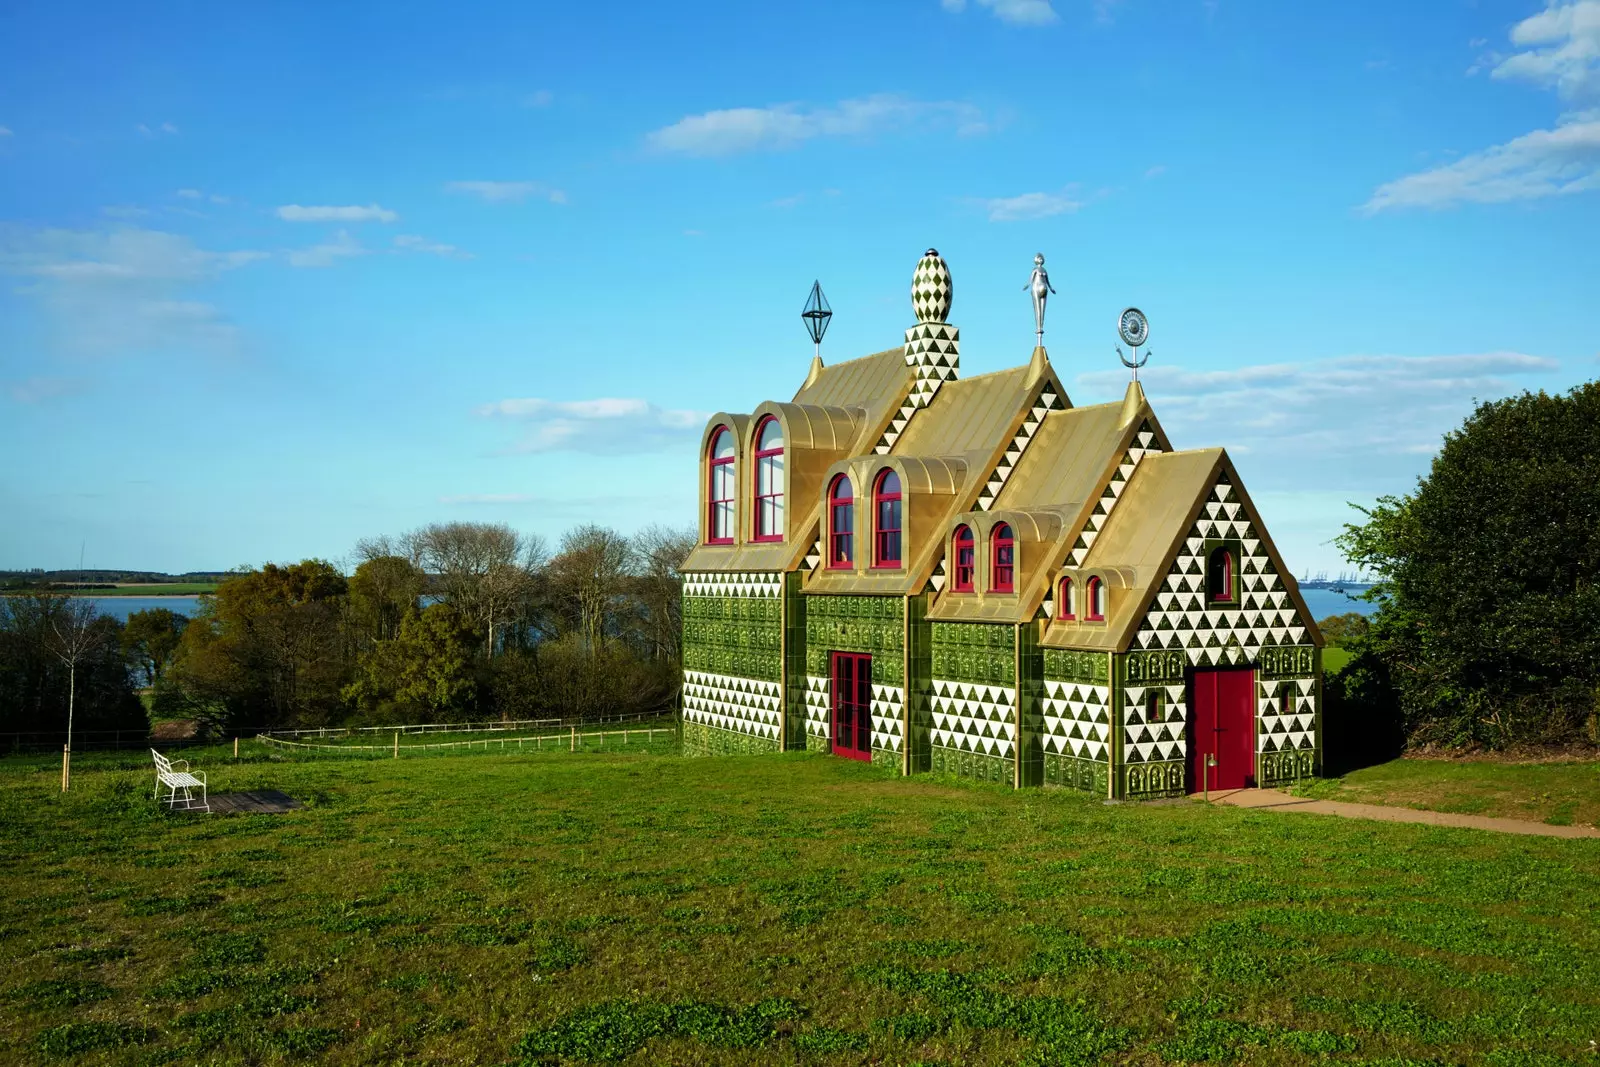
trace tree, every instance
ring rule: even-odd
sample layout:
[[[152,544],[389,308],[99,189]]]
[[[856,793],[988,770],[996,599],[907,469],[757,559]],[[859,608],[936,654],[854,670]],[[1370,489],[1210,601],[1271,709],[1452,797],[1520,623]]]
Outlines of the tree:
[[[1367,632],[1369,625],[1367,617],[1359,612],[1349,612],[1338,615],[1329,616],[1319,621],[1317,627],[1330,645],[1342,646],[1358,638]]]
[[[1411,740],[1498,746],[1521,741],[1563,741],[1577,736],[1594,720],[1600,688],[1600,383],[1589,383],[1563,395],[1529,394],[1479,405],[1460,429],[1447,435],[1429,473],[1409,496],[1381,498],[1362,524],[1347,526],[1339,542],[1350,561],[1382,578],[1369,596],[1380,604],[1367,634],[1352,644],[1358,654],[1375,658]]]
[[[542,538],[522,535],[505,524],[455,522],[429,525],[407,536],[405,540],[415,558],[432,577],[442,598],[478,627],[488,658],[496,654],[496,630],[516,617],[533,589],[534,575],[545,563],[545,547]]]
[[[397,638],[405,616],[416,611],[426,586],[426,574],[412,560],[400,555],[387,554],[368,558],[357,567],[348,584],[349,606],[352,618],[361,636],[368,641],[388,641]]]
[[[52,597],[48,610],[50,622],[49,646],[51,651],[68,670],[68,692],[65,740],[63,750],[61,790],[67,792],[70,784],[70,764],[79,667],[95,650],[103,646],[107,635],[104,629],[95,626],[97,611],[92,601],[80,598]]]
[[[362,711],[365,718],[375,721],[434,721],[443,714],[465,718],[475,717],[479,686],[474,654],[477,638],[470,622],[450,605],[441,603],[405,615],[396,640],[376,643],[364,653],[354,681],[344,688],[343,697]]]
[[[550,565],[553,596],[573,620],[586,648],[595,649],[602,644],[608,632],[608,623],[614,621],[634,553],[626,538],[610,529],[594,525],[582,525],[568,532],[562,539],[560,551]]]
[[[131,666],[143,673],[147,686],[155,685],[168,661],[176,651],[184,628],[188,620],[185,616],[164,608],[152,608],[131,613],[122,631],[121,647]]]
[[[641,531],[633,540],[638,572],[637,588],[642,610],[642,627],[652,658],[676,663],[681,660],[682,628],[682,576],[680,567],[697,543],[698,535],[694,527],[674,528],[653,525]]]

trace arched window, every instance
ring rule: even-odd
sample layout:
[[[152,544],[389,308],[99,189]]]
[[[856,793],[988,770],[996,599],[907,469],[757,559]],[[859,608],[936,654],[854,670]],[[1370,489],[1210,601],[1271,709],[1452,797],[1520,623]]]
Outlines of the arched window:
[[[1145,694],[1145,719],[1147,723],[1159,723],[1165,720],[1166,712],[1165,691],[1156,687],[1150,687]]]
[[[956,529],[953,541],[954,549],[953,590],[961,592],[972,592],[974,588],[975,562],[975,544],[972,530],[964,523]]]
[[[1226,546],[1218,546],[1208,556],[1206,571],[1207,599],[1212,602],[1224,603],[1234,601],[1233,578],[1233,563],[1232,554]]]
[[[736,505],[735,451],[734,435],[728,427],[721,426],[713,434],[709,452],[709,468],[707,542],[715,544],[724,544],[733,542]]]
[[[1090,577],[1086,585],[1086,620],[1104,621],[1105,595],[1103,581],[1098,577]]]
[[[828,564],[829,568],[850,568],[853,562],[853,531],[854,505],[852,488],[848,476],[840,474],[834,481],[829,491]]]
[[[785,532],[784,511],[785,473],[784,468],[784,443],[781,423],[775,417],[769,416],[762,421],[757,434],[755,458],[756,474],[755,540],[762,541],[782,540]]]
[[[902,504],[900,479],[893,470],[886,469],[878,477],[874,492],[874,524],[875,528],[874,567],[895,568],[901,566],[902,546]]]
[[[1010,593],[1014,591],[1015,546],[1013,533],[1009,524],[1001,524],[994,529],[991,535],[992,549],[991,589],[995,592]]]
[[[1070,577],[1063,577],[1059,584],[1059,597],[1057,607],[1056,618],[1060,620],[1072,620],[1076,618],[1075,588],[1073,581]]]

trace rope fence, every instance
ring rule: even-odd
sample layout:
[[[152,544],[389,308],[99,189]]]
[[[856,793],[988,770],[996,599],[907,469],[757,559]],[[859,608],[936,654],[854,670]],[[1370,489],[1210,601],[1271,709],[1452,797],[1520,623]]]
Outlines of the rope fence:
[[[322,744],[289,740],[262,733],[256,735],[255,741],[285,750],[312,753],[389,755],[397,760],[402,755],[445,754],[449,751],[496,751],[502,754],[551,751],[607,751],[606,739],[621,737],[621,743],[613,741],[610,747],[612,751],[631,749],[635,751],[647,750],[660,736],[675,744],[678,730],[673,726],[654,726],[605,731],[580,731],[574,726],[566,732],[507,738],[400,744],[401,730],[395,729],[392,743],[381,745],[351,744]],[[596,740],[598,744],[591,747],[590,742]]]

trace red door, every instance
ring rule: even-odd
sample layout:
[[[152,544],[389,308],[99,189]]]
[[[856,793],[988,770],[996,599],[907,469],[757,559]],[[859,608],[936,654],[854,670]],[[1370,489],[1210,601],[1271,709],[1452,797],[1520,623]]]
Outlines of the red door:
[[[1193,672],[1189,703],[1190,791],[1200,791],[1206,787],[1209,769],[1209,789],[1236,789],[1254,786],[1254,671],[1248,668],[1197,670]],[[1215,765],[1208,768],[1209,756],[1215,756]]]
[[[833,652],[832,662],[833,750],[835,754],[858,760],[871,761],[871,656],[866,654]]]

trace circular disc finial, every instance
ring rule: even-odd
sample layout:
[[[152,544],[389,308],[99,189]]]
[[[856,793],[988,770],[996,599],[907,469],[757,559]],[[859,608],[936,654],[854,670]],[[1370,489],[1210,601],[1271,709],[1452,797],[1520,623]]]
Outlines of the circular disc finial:
[[[1131,307],[1124,310],[1119,317],[1118,328],[1119,335],[1124,342],[1134,348],[1140,347],[1147,341],[1149,329],[1146,317],[1138,308]]]
[[[953,285],[950,273],[947,265],[936,249],[930,248],[918,262],[914,275],[911,293],[914,310],[920,322],[946,322],[953,299]]]

